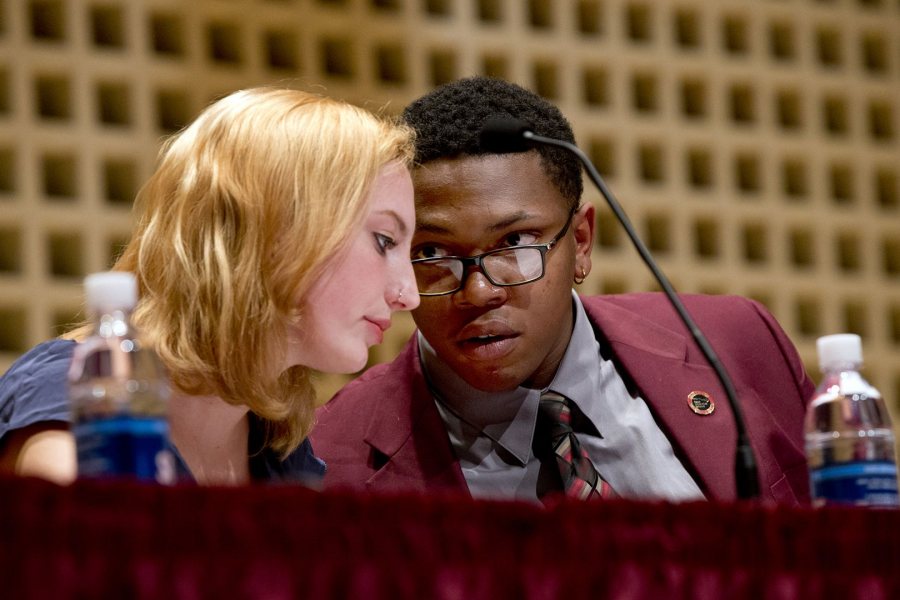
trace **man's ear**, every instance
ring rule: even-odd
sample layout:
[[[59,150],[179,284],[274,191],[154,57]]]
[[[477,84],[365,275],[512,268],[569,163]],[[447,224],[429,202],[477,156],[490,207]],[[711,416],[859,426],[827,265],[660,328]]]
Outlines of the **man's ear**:
[[[591,272],[591,260],[595,231],[595,209],[591,203],[586,202],[574,213],[572,225],[576,247],[573,280],[579,283]]]

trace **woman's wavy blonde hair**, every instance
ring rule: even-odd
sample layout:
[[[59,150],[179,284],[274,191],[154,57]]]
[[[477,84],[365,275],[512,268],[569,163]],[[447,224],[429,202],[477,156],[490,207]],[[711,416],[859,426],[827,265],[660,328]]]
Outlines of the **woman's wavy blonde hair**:
[[[382,168],[396,160],[409,167],[413,153],[413,135],[408,128],[341,101],[296,90],[257,87],[230,94],[206,108],[192,124],[165,143],[158,168],[138,194],[135,207],[138,217],[134,235],[113,269],[136,273],[141,298],[133,316],[146,342],[156,350],[167,369],[174,385],[188,395],[217,395],[229,403],[245,405],[267,423],[267,445],[285,456],[303,441],[312,425],[315,402],[310,369],[299,365],[278,373],[287,344],[288,324],[297,318],[298,303],[327,266],[328,260],[342,250],[365,216],[368,191]]]

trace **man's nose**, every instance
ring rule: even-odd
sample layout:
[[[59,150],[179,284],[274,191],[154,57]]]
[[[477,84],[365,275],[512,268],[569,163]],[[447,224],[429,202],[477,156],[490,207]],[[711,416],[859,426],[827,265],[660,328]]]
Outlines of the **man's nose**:
[[[461,289],[454,293],[454,300],[458,305],[487,306],[501,304],[506,298],[506,289],[502,286],[497,286],[492,283],[478,266],[471,265],[464,274],[464,281]]]

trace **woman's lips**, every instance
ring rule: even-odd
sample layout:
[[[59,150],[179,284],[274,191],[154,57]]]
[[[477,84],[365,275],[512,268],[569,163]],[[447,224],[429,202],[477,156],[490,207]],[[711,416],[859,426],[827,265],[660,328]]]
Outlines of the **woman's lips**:
[[[369,326],[368,328],[372,333],[373,342],[369,345],[381,344],[383,341],[384,333],[390,326],[390,322],[388,319],[387,321],[379,319],[366,319]]]

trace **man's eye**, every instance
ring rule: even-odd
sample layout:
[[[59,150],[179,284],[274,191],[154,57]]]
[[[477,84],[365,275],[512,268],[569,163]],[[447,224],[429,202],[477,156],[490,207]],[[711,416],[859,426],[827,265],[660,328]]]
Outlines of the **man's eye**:
[[[415,260],[416,259],[435,258],[450,255],[446,250],[433,246],[421,246],[414,249],[411,254],[411,259]]]
[[[504,239],[504,244],[507,246],[516,246],[534,244],[539,237],[531,233],[519,232],[508,234]]]
[[[388,250],[395,247],[397,245],[394,239],[386,235],[379,233],[375,233],[374,235],[379,251],[383,254]]]

